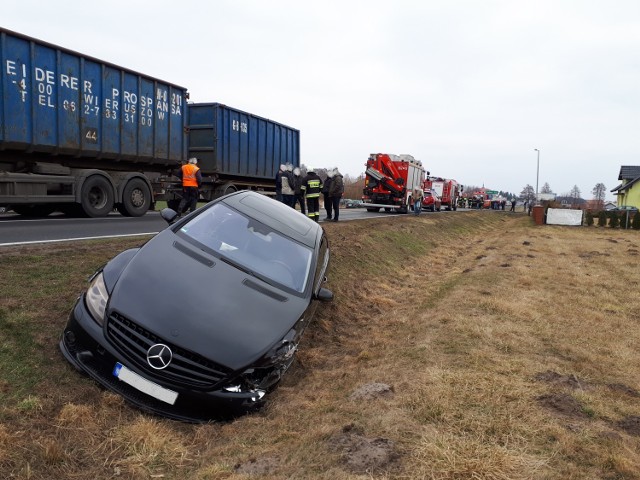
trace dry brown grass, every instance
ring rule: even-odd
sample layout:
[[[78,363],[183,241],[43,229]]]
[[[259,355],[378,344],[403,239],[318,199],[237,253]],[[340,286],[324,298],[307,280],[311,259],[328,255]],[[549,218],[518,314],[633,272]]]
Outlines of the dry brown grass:
[[[176,479],[262,478],[597,479],[640,479],[640,309],[637,232],[591,228],[535,227],[528,217],[500,212],[460,212],[451,215],[407,216],[326,225],[333,251],[330,286],[336,292],[335,302],[322,311],[305,336],[298,360],[263,411],[226,423],[191,426],[142,414],[71,370],[55,349],[72,300],[82,288],[81,278],[122,247],[123,242],[99,242],[58,252],[55,248],[0,252],[0,288],[7,292],[10,284],[38,288],[38,282],[55,280],[46,266],[64,264],[69,280],[44,291],[35,305],[14,286],[10,298],[0,298],[0,327],[12,333],[18,320],[34,326],[34,343],[23,340],[26,347],[46,350],[28,374],[47,373],[31,386],[0,381],[0,478],[39,479],[62,478],[153,478]],[[365,397],[352,395],[362,385],[381,383],[392,387],[384,395]],[[0,340],[0,351],[13,348],[20,337]],[[28,275],[4,273],[20,264]]]

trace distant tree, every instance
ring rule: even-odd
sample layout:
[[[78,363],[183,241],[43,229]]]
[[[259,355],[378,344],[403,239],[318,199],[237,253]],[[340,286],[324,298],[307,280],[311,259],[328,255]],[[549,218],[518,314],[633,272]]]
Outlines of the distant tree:
[[[594,199],[600,201],[604,201],[606,194],[606,186],[602,183],[597,183],[593,189],[592,192]]]
[[[577,185],[574,185],[571,190],[569,194],[572,200],[572,205],[575,205],[583,202],[581,200],[581,192]]]
[[[326,180],[327,176],[328,168],[315,168],[315,173],[320,177],[323,182]]]
[[[602,209],[604,205],[604,202],[606,194],[606,186],[602,183],[597,183],[593,189],[592,192],[594,199],[596,202],[596,209]]]
[[[345,199],[361,199],[363,192],[365,175],[363,174],[355,178],[347,174],[344,177],[344,195],[343,195]]]
[[[518,196],[508,191],[504,191],[500,190],[498,195],[508,200],[510,200],[517,197]]]
[[[552,193],[552,191],[548,183],[546,182],[545,182],[541,189],[540,193]]]
[[[530,202],[534,200],[535,198],[535,191],[533,187],[531,185],[527,184],[523,189],[520,194],[520,197],[524,200]]]

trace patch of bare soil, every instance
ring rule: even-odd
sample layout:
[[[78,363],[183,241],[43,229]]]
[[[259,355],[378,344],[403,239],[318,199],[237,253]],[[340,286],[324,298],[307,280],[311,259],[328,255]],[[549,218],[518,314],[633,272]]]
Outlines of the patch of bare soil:
[[[589,417],[583,410],[582,406],[579,401],[570,395],[565,393],[553,393],[540,396],[537,399],[540,404],[544,407],[551,410],[556,413],[568,418],[577,419],[585,419]]]
[[[617,426],[624,431],[630,435],[636,436],[640,436],[640,416],[628,416],[617,422]]]
[[[343,428],[342,432],[331,437],[329,441],[329,445],[330,449],[341,453],[341,461],[347,470],[356,474],[367,474],[372,475],[392,468],[400,457],[396,449],[394,442],[385,438],[368,438],[363,435],[361,431],[352,425],[348,425]]]
[[[536,380],[548,383],[554,386],[569,388],[573,390],[580,389],[585,389],[587,386],[586,382],[582,381],[574,374],[568,375],[562,375],[553,371],[539,372],[535,377]]]
[[[636,398],[640,397],[640,392],[637,390],[633,388],[623,384],[616,383],[614,384],[609,384],[608,387],[612,390],[616,392],[619,392],[630,396]]]
[[[258,458],[251,458],[247,461],[236,465],[234,469],[236,473],[251,476],[264,476],[273,475],[280,465],[280,460],[275,457],[262,457]]]

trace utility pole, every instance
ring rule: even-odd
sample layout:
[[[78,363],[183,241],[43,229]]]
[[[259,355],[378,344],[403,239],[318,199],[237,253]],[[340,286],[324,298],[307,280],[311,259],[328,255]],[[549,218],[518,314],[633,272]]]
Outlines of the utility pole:
[[[536,196],[535,200],[536,202],[536,206],[538,203],[538,193],[539,173],[539,166],[540,150],[536,148],[535,147],[534,151],[537,151],[537,164],[536,183]]]

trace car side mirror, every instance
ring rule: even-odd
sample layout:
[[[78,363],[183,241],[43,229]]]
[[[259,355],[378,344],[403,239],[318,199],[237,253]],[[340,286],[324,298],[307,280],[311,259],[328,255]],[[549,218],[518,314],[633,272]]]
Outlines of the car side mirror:
[[[178,217],[178,213],[172,209],[170,208],[165,208],[160,211],[160,213],[161,217],[170,225],[174,223]]]
[[[332,291],[325,288],[320,288],[316,296],[317,299],[322,302],[329,302],[333,300],[334,296]]]

